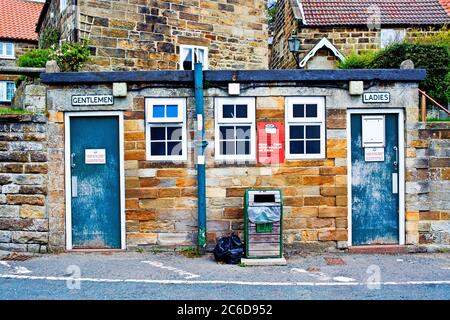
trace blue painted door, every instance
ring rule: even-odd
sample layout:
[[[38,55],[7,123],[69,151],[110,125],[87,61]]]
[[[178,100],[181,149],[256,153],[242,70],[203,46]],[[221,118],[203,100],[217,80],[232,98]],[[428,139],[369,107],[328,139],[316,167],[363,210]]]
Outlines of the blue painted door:
[[[120,210],[121,206],[120,189],[119,125],[119,118],[115,116],[101,116],[97,117],[70,117],[71,190],[72,232],[72,248],[115,249],[121,248],[121,225]]]
[[[351,114],[351,129],[352,199],[351,203],[352,209],[352,245],[387,244],[399,244],[399,208],[398,185],[398,148],[399,144],[398,125],[398,114],[385,114],[385,136],[384,161],[369,162],[365,155],[362,140],[362,114]]]

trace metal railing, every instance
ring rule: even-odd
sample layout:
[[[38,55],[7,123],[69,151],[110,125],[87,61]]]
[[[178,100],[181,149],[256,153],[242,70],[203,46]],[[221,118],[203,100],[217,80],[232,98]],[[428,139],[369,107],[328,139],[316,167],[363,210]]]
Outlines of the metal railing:
[[[423,91],[419,89],[420,100],[421,118],[422,122],[426,122],[427,120],[427,99],[433,103],[435,105],[445,112],[449,115],[450,115],[450,111],[444,107],[435,100],[428,95]]]

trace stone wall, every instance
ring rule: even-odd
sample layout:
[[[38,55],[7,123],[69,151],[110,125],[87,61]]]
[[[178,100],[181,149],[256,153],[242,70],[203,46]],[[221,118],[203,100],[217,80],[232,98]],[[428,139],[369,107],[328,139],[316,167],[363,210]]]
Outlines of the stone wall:
[[[235,1],[215,0],[202,1],[162,0],[122,0],[112,1],[90,0],[79,0],[78,5],[80,28],[89,32],[80,31],[80,38],[89,39],[95,56],[85,68],[89,70],[142,70],[179,69],[179,61],[180,45],[195,45],[209,47],[209,69],[267,69],[268,65],[267,20],[265,11],[266,5],[264,0]],[[51,5],[47,18],[41,30],[48,26],[57,27],[64,33],[69,33],[70,19],[65,15],[61,16],[57,4]],[[53,20],[48,18],[51,11],[55,14]]]
[[[419,139],[416,144],[416,160],[415,165],[416,169],[414,173],[409,172],[407,186],[414,188],[420,192],[417,201],[417,209],[415,215],[419,221],[418,227],[420,244],[450,244],[450,133],[450,123],[421,123],[419,131]]]
[[[45,115],[0,115],[0,183],[1,187],[0,200],[0,250],[7,250],[37,252],[48,252],[48,222],[47,199],[47,179],[46,175],[48,170],[47,157],[47,119]]]

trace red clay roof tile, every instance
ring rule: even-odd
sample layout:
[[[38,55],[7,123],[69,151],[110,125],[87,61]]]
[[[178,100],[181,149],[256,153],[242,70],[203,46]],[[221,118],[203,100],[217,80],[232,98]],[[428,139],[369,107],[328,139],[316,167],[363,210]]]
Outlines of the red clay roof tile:
[[[35,41],[39,38],[35,31],[36,25],[44,3],[20,0],[0,0],[0,39],[24,40],[31,41]]]
[[[299,0],[303,8],[306,25],[318,26],[335,25],[360,25],[373,24],[376,20],[378,11],[381,25],[433,25],[449,23],[450,19],[449,13],[445,11],[444,6],[445,2],[450,9],[450,0]]]

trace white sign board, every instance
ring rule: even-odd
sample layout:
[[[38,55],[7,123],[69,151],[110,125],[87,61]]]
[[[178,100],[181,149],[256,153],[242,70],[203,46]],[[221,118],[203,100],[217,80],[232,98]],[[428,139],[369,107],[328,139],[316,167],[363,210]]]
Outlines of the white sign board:
[[[385,158],[384,151],[386,149],[382,148],[365,148],[365,161],[368,162],[384,162]]]
[[[362,118],[362,147],[366,148],[369,147],[385,147],[385,117],[382,115],[363,115]]]
[[[85,164],[106,164],[106,150],[104,149],[86,149],[85,152]]]
[[[71,102],[72,106],[94,106],[113,105],[114,103],[114,97],[111,95],[75,95],[71,97]]]
[[[363,103],[389,103],[390,101],[390,93],[386,92],[368,92],[363,94]]]

